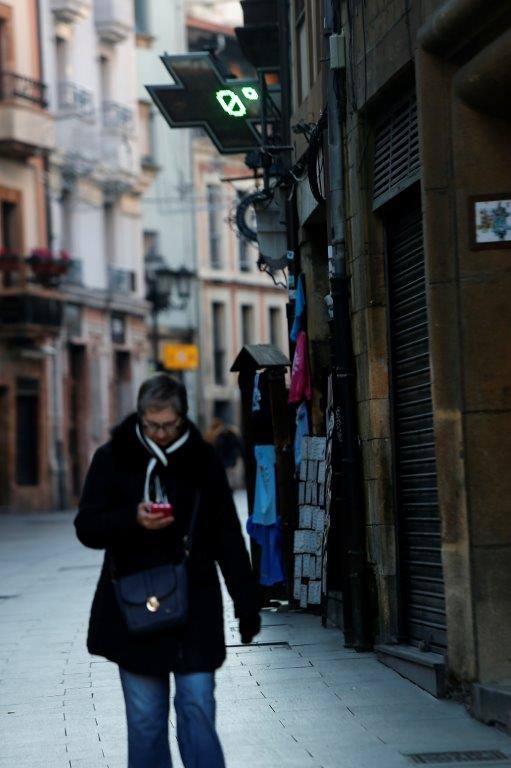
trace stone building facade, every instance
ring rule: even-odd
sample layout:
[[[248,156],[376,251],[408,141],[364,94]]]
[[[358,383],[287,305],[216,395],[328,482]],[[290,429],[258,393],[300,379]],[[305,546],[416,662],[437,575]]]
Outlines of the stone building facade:
[[[355,376],[358,461],[363,502],[365,598],[359,606],[370,629],[366,637],[381,659],[439,696],[451,689],[466,691],[476,716],[509,725],[509,688],[511,639],[509,485],[510,431],[509,427],[510,327],[509,304],[509,163],[506,142],[509,134],[508,85],[502,70],[509,59],[509,12],[504,4],[461,0],[400,3],[313,3],[291,2],[290,26],[294,140],[294,185],[298,222],[299,264],[306,283],[309,345],[314,391],[312,418],[314,434],[323,435],[326,382],[336,355],[332,342],[340,317],[329,315],[323,298],[329,293],[329,255],[333,219],[342,217],[348,263],[350,339]],[[333,504],[329,550],[329,586],[325,609],[329,619],[345,623],[353,606],[343,561],[350,517],[346,508]],[[322,132],[315,170],[307,169],[304,153],[328,99],[328,121],[339,107],[341,145],[332,144],[330,125]],[[334,161],[342,169],[343,203],[333,211],[328,189]],[[311,179],[326,190],[326,205],[317,202],[311,192]],[[331,53],[338,57],[334,91],[328,66]],[[339,35],[328,48],[330,33]],[[322,42],[323,18],[328,32]]]

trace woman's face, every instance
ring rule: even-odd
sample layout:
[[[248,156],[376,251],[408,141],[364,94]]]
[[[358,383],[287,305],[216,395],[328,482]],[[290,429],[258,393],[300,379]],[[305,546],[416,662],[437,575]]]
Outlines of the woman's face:
[[[145,434],[152,440],[160,446],[166,446],[177,438],[183,420],[171,406],[163,409],[146,409],[141,420]]]

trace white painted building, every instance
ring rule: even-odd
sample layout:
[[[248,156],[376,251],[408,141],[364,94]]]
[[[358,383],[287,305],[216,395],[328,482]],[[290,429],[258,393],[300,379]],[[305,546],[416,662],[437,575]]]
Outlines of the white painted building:
[[[138,76],[138,109],[140,129],[140,145],[142,166],[147,174],[153,173],[153,180],[144,192],[141,201],[144,248],[145,254],[161,257],[165,265],[175,272],[183,268],[196,273],[195,255],[196,251],[194,210],[195,202],[192,179],[191,130],[171,130],[158,110],[154,107],[144,85],[170,84],[171,80],[160,59],[163,53],[179,54],[186,51],[186,26],[182,0],[139,0],[135,5]],[[165,344],[197,344],[198,313],[196,280],[192,280],[190,300],[183,302],[178,295],[177,277],[170,296],[174,307],[160,314],[158,332],[161,361],[164,356]],[[171,371],[182,377],[188,389],[191,418],[197,418],[199,393],[197,370],[181,371]]]
[[[142,171],[139,144],[137,66],[133,0],[39,0],[42,65],[49,109],[54,118],[56,141],[47,165],[48,223],[48,245],[53,251],[68,250],[73,266],[58,290],[63,304],[63,324],[54,343],[54,412],[52,419],[62,444],[56,470],[65,480],[67,502],[76,500],[92,451],[108,437],[110,427],[134,407],[136,390],[148,371],[147,325],[140,198],[147,178]]]

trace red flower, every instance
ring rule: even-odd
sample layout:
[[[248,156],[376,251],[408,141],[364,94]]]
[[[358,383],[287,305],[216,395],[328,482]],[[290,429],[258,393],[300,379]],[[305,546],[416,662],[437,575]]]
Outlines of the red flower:
[[[41,260],[48,261],[53,259],[53,252],[48,248],[43,247],[37,248],[32,249],[30,255],[37,260]]]

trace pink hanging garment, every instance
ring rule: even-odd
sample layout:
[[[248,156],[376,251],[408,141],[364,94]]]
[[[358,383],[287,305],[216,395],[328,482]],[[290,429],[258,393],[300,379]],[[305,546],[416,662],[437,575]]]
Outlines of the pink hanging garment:
[[[311,384],[306,332],[302,330],[298,334],[292,368],[289,395],[289,403],[299,403],[303,401],[312,399],[312,388]]]

